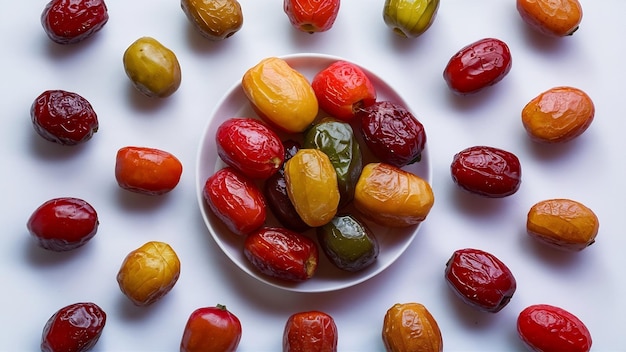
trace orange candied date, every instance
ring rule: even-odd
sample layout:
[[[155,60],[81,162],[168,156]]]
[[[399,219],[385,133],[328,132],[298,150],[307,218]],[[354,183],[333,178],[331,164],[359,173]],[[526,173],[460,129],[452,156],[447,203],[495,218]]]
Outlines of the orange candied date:
[[[332,28],[338,14],[340,7],[340,0],[284,0],[283,5],[283,9],[293,27],[303,32],[312,33],[328,31]]]
[[[109,18],[106,5],[104,0],[52,0],[45,7],[41,15],[41,22],[48,37],[55,42],[61,44],[71,44],[79,42],[90,37],[100,30],[107,22]]]
[[[183,169],[182,164],[175,156],[168,152],[154,148],[127,146],[118,150],[116,158],[115,173],[116,180],[121,188],[134,192],[150,195],[162,195],[174,189],[178,183],[182,174]]]
[[[535,30],[545,35],[553,37],[563,37],[572,35],[578,29],[581,22],[583,14],[582,7],[579,0],[561,0],[557,1],[551,0],[516,0],[516,7],[523,21]]]

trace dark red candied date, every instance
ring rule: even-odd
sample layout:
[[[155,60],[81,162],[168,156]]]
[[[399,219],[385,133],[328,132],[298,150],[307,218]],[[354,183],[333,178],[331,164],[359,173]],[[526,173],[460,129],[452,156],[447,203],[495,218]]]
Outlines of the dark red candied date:
[[[97,212],[90,204],[81,199],[69,197],[63,197],[49,200],[45,202],[36,209],[29,218],[27,222],[27,227],[31,235],[41,247],[50,250],[59,252],[72,250],[82,246],[95,236],[99,223]]]
[[[287,281],[298,282],[304,281],[309,279],[316,273],[319,256],[319,253],[316,242],[301,234],[284,228],[273,227],[266,227],[253,232],[247,236],[244,245],[244,255],[255,268],[265,275]]]
[[[74,145],[88,141],[98,131],[99,125],[97,115],[89,101],[77,93],[61,90],[47,90],[38,96],[32,104],[30,113],[33,126],[36,132],[42,137],[47,140],[64,145]]]
[[[41,344],[41,351],[46,352],[84,352],[92,349],[100,338],[106,323],[106,314],[99,306],[94,303],[88,302],[72,304],[62,308],[50,317],[43,329]]]
[[[281,173],[276,173],[265,181],[263,190],[268,206],[278,221],[287,228],[294,231],[301,232],[308,230],[310,228],[300,217],[288,196],[286,182],[284,175]]]
[[[520,338],[530,350],[540,352],[556,351],[573,352],[586,352],[590,350],[592,345],[592,338],[588,329],[580,319],[571,313],[559,307],[545,304],[538,304],[529,306],[520,312],[517,321],[517,330]]]
[[[497,148],[486,146],[474,146],[463,150],[455,155],[451,164],[451,175],[454,182],[462,188],[470,192],[483,196],[493,198],[505,197],[515,193],[519,188],[521,184],[521,167],[519,159],[513,153]]]
[[[494,255],[478,249],[467,248],[455,251],[446,264],[445,278],[449,286],[462,301],[479,310],[494,313],[498,312],[508,304],[516,289],[516,280],[508,267]]]
[[[251,118],[232,118],[223,122],[217,129],[216,136],[217,152],[221,159],[227,164],[235,168],[247,176],[256,179],[265,179],[278,171],[282,166],[284,159],[284,147],[278,135],[259,120]]]
[[[109,18],[106,3],[102,0],[52,0],[45,7],[41,15],[41,22],[48,37],[55,42],[61,44],[71,44],[79,42],[88,38],[100,30],[107,22]]]
[[[396,103],[388,101],[380,101],[369,106],[357,110],[357,115],[360,121],[362,135],[367,146],[374,155],[382,161],[397,167],[402,167],[419,161],[427,139],[424,127],[411,112],[404,107]]]
[[[444,70],[443,76],[449,88],[454,92],[460,95],[466,95],[476,93],[501,81],[509,72],[512,66],[512,60],[510,51],[508,45],[504,42],[498,39],[492,38],[484,38],[468,45],[463,48],[451,57]]]
[[[212,212],[234,233],[240,235],[246,235],[262,226],[266,219],[266,203],[263,195],[261,191],[252,180],[231,167],[227,167],[219,170],[206,180],[203,191],[203,196]]]

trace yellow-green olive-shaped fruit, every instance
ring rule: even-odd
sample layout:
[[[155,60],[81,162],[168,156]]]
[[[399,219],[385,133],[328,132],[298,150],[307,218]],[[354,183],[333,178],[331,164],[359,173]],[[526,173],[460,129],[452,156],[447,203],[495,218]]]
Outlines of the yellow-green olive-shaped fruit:
[[[141,37],[130,45],[124,53],[123,60],[124,68],[127,75],[137,89],[146,96],[162,98],[172,95],[179,87],[181,83],[181,69],[177,58],[173,51],[164,46],[154,38],[148,37]]]
[[[200,33],[204,37],[213,41],[219,41],[228,38],[240,30],[243,25],[243,13],[240,4],[237,0],[181,0],[181,7],[188,19]]]
[[[424,33],[432,24],[436,16],[440,0],[386,0],[384,5],[383,18],[386,25],[391,28],[394,32],[402,37],[411,38],[417,37]]]

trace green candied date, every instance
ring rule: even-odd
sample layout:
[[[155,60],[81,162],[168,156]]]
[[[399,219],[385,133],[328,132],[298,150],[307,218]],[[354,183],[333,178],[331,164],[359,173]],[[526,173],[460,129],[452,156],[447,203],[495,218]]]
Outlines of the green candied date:
[[[316,230],[320,246],[327,257],[334,265],[343,270],[353,272],[359,271],[369,266],[375,262],[378,256],[379,250],[379,245],[377,240],[372,231],[368,228],[366,224],[360,221],[352,215],[348,214],[336,215],[328,224],[317,228]]]
[[[384,5],[383,18],[386,25],[392,29],[394,33],[407,38],[414,38],[419,36],[425,32],[433,23],[439,6],[440,0],[386,0]]]
[[[327,117],[311,127],[306,133],[302,148],[311,148],[318,149],[326,154],[329,158],[336,172],[340,195],[340,208],[351,202],[354,196],[355,187],[363,167],[363,160],[361,150],[359,144],[354,135],[353,130],[349,123],[340,121],[333,118]]]

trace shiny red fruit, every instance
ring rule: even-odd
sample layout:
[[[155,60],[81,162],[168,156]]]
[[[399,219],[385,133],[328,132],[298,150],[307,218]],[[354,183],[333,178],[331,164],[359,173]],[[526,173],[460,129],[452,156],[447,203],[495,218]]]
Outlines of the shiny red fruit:
[[[486,197],[495,198],[505,197],[514,194],[519,188],[521,184],[521,167],[520,162],[516,155],[510,152],[497,148],[486,146],[474,146],[463,150],[455,155],[451,164],[451,173],[453,181],[462,188],[472,193]]]
[[[322,32],[326,31],[332,28],[338,14],[340,7],[340,0],[284,0],[283,7],[285,13],[288,17],[293,27],[303,32],[311,33]]]
[[[287,321],[284,329],[283,338],[283,352],[305,352],[316,351],[333,352],[337,351],[338,337],[338,330],[333,318],[329,314],[319,311],[306,311],[296,313],[290,316]]]
[[[494,255],[478,249],[467,248],[455,251],[446,264],[445,277],[449,286],[462,301],[479,310],[494,313],[498,312],[508,304],[516,289],[516,280],[508,267]]]
[[[34,100],[30,110],[31,120],[35,130],[40,136],[47,140],[64,145],[75,145],[88,141],[98,131],[99,125],[97,115],[89,101],[83,97],[76,93],[62,90],[46,90]]]
[[[180,352],[203,352],[207,351],[216,352],[231,352],[236,351],[242,336],[242,327],[239,318],[222,305],[218,305],[214,307],[207,307],[199,308],[191,313],[185,326],[180,346]]]
[[[41,15],[41,22],[48,37],[55,42],[61,44],[72,44],[84,40],[98,32],[107,22],[109,18],[106,5],[104,0],[52,0],[45,7]]]
[[[244,254],[251,264],[264,274],[279,279],[296,282],[310,279],[316,271],[319,257],[317,245],[313,240],[299,233],[283,228],[262,228],[250,234],[249,234],[244,243]]]
[[[314,91],[320,107],[322,109],[332,116],[340,120],[349,121],[354,118],[357,109],[369,106],[375,103],[377,95],[375,87],[365,72],[358,65],[342,60],[338,60],[316,74],[313,79],[311,84]]]
[[[31,235],[37,242],[42,247],[46,249],[59,252],[72,250],[82,246],[96,235],[99,222],[96,210],[88,203],[81,199],[69,197],[57,198],[46,201],[35,210],[27,221],[27,227]]]
[[[227,164],[235,168],[250,178],[259,179],[266,179],[278,171],[282,166],[284,159],[284,148],[280,139],[276,133],[259,120],[251,118],[230,118],[221,124],[218,128],[216,134],[216,142],[218,155]]]
[[[183,166],[179,159],[169,152],[153,148],[143,147],[128,146],[119,149],[116,155],[115,170],[115,177],[117,182],[120,187],[126,190],[147,195],[162,195],[171,191],[178,185],[183,171]]]
[[[203,191],[203,196],[212,211],[226,226],[230,230],[236,234],[241,235],[246,235],[262,226],[266,219],[266,203],[263,194],[253,181],[230,166],[218,171],[207,179]]]
[[[545,304],[538,304],[527,307],[519,314],[517,322],[517,330],[520,338],[529,349],[536,352],[586,352],[590,350],[592,345],[592,339],[589,330],[581,320],[571,313],[559,307]]]
[[[443,76],[449,88],[454,92],[460,95],[466,95],[476,93],[501,81],[509,72],[512,66],[512,60],[510,50],[506,43],[498,39],[492,38],[486,38],[477,41],[464,47],[451,58],[444,69]]]
[[[106,323],[106,314],[97,304],[86,302],[88,303],[75,303],[62,308],[49,318],[43,330],[41,345],[41,351],[46,352],[84,352],[92,349],[100,338]]]

